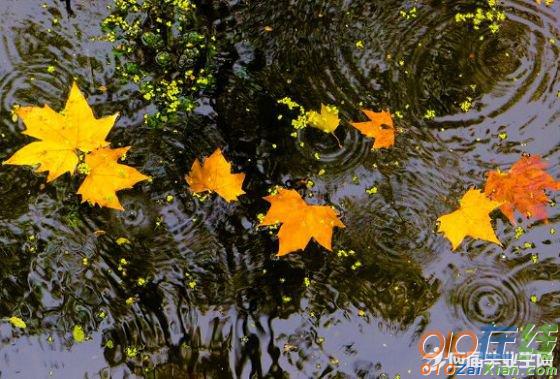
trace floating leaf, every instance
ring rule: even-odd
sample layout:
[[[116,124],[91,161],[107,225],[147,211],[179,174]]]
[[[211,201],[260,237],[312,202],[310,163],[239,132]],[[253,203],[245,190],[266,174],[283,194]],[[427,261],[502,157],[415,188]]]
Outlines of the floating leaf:
[[[131,188],[138,182],[149,179],[134,168],[120,164],[116,161],[120,158],[128,151],[130,147],[117,148],[119,149],[101,148],[93,151],[89,154],[85,156],[85,164],[87,167],[87,176],[79,188],[77,193],[82,196],[82,202],[86,201],[90,203],[119,210],[123,210],[117,196],[116,192],[123,189]]]
[[[444,215],[437,219],[440,223],[438,231],[443,233],[450,241],[454,250],[458,247],[465,237],[469,236],[473,238],[480,239],[495,243],[501,246],[502,245],[496,236],[490,222],[489,213],[494,209],[500,206],[500,202],[490,200],[479,190],[470,188],[460,201],[460,208],[452,213]]]
[[[245,193],[242,188],[242,186],[245,176],[243,173],[233,174],[230,163],[225,158],[220,149],[216,149],[213,154],[205,159],[202,165],[197,158],[194,162],[189,173],[185,178],[190,187],[191,191],[198,193],[207,192],[205,191],[215,192],[229,202],[237,199],[241,195]]]
[[[502,202],[504,204],[499,208],[512,224],[515,224],[514,210],[516,210],[528,217],[533,217],[538,220],[547,219],[546,205],[550,201],[544,190],[560,190],[560,182],[555,181],[553,177],[546,172],[546,163],[542,161],[540,157],[536,156],[530,157],[521,157],[511,168],[509,172],[492,171],[488,173],[488,177],[484,190],[487,196],[494,200]]]
[[[307,245],[312,238],[327,249],[332,250],[331,244],[333,229],[336,226],[342,228],[346,226],[339,220],[335,211],[329,206],[308,205],[295,190],[279,189],[278,193],[264,198],[271,204],[271,206],[260,225],[273,225],[281,222],[282,224],[278,233],[279,245],[279,250],[277,255],[281,256],[301,249],[305,249]]]
[[[311,111],[307,112],[307,118],[310,125],[327,133],[331,133],[335,131],[339,124],[340,120],[338,114],[338,110],[335,106],[331,106],[322,104],[320,113],[315,111]]]
[[[13,326],[21,329],[25,329],[27,326],[25,322],[20,318],[15,316],[13,316],[8,319],[8,320]]]
[[[364,122],[350,123],[353,126],[366,136],[375,139],[372,149],[385,148],[393,146],[395,141],[395,130],[392,117],[389,111],[375,112],[370,110],[364,109],[361,111],[368,117],[369,121]]]
[[[84,341],[85,339],[85,333],[83,329],[80,325],[75,325],[72,332],[73,338],[76,342],[80,343]]]
[[[127,244],[130,244],[130,240],[124,237],[120,237],[114,242],[118,243],[116,244],[120,246]]]
[[[59,113],[53,110],[47,104],[43,107],[20,107],[15,110],[16,114],[22,119],[26,127],[24,134],[39,140],[28,144],[19,150],[3,164],[37,166],[36,172],[48,172],[47,182],[51,182],[65,173],[73,173],[79,162],[79,152],[88,152],[100,147],[109,145],[106,138],[118,115],[114,115],[96,119],[91,108],[75,82],[73,82],[65,108]]]

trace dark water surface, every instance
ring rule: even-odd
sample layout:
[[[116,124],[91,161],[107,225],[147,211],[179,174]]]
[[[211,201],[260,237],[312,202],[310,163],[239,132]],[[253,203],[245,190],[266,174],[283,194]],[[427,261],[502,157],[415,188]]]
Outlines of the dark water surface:
[[[455,22],[455,14],[486,5],[482,2],[454,1],[401,2],[386,0],[217,1],[200,4],[201,17],[215,30],[219,52],[216,89],[203,96],[194,115],[158,131],[142,126],[143,114],[154,109],[138,98],[134,86],[117,81],[111,43],[98,41],[100,22],[108,15],[107,0],[73,0],[71,17],[62,1],[0,0],[0,160],[4,160],[30,140],[20,133],[24,125],[13,121],[10,111],[15,104],[63,106],[72,78],[77,78],[97,115],[122,114],[111,134],[113,145],[133,145],[128,162],[154,179],[119,195],[126,211],[120,212],[80,205],[75,182],[66,176],[46,186],[44,177],[22,167],[3,166],[0,172],[0,317],[20,316],[29,324],[26,330],[13,329],[8,322],[0,324],[0,378],[245,377],[386,377],[417,378],[421,361],[416,346],[422,331],[476,329],[488,324],[518,326],[528,323],[560,322],[560,210],[549,206],[549,223],[518,220],[526,233],[516,240],[513,225],[497,213],[495,227],[504,247],[469,239],[453,254],[448,241],[435,232],[437,216],[452,211],[468,187],[483,187],[486,170],[507,169],[524,153],[542,155],[549,163],[551,176],[560,179],[560,1],[548,7],[528,0],[506,0],[501,4],[508,17],[497,34]],[[276,259],[277,244],[267,231],[257,229],[258,215],[268,208],[262,198],[274,184],[295,188],[312,195],[310,203],[335,205],[347,227],[334,233],[334,250],[356,251],[348,256],[327,253],[313,243],[306,251]],[[402,111],[395,148],[371,152],[371,141],[346,125],[339,126],[336,139],[317,130],[303,130],[294,140],[290,123],[277,117],[286,110],[275,101],[287,95],[312,110],[322,103],[337,104],[343,119],[358,119],[360,107]],[[246,195],[231,205],[214,196],[202,202],[191,195],[183,178],[195,158],[209,154],[221,146],[237,171],[246,172]],[[75,325],[81,325],[90,339],[78,345],[71,336]],[[417,17],[406,20],[399,13],[417,7]],[[471,97],[473,107],[465,113],[459,104]],[[433,121],[423,117],[428,109],[436,112]],[[364,192],[373,185],[379,188],[374,196]],[[131,244],[116,244],[119,237],[127,238]],[[316,184],[305,190],[307,179]]]

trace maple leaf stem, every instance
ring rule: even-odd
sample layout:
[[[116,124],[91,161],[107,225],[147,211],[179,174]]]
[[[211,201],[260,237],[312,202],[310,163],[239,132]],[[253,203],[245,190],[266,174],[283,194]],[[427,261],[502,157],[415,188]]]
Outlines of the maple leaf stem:
[[[343,147],[340,140],[339,139],[334,132],[332,133],[331,133],[333,137],[334,137],[338,144],[338,147],[341,148]]]

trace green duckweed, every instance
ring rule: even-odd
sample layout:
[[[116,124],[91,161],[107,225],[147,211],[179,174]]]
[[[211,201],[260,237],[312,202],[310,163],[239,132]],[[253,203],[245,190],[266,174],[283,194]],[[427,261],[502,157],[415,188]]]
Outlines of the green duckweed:
[[[104,19],[101,25],[106,40],[114,43],[114,54],[117,61],[117,74],[123,82],[131,81],[138,86],[139,96],[142,100],[155,104],[157,110],[144,116],[145,124],[152,127],[159,127],[168,122],[177,122],[180,118],[177,113],[188,114],[194,110],[197,98],[207,89],[211,88],[214,82],[214,73],[215,38],[211,31],[204,30],[196,12],[196,5],[189,0],[115,0],[109,16]],[[182,75],[176,76],[177,71]]]

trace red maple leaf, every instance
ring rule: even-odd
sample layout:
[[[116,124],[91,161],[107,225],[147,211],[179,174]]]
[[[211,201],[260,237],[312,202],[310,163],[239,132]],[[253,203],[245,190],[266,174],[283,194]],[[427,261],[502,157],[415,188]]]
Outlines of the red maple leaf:
[[[493,200],[505,203],[499,208],[508,218],[512,224],[515,224],[514,211],[517,210],[523,214],[528,218],[533,217],[538,220],[547,219],[546,205],[550,201],[544,190],[560,190],[560,182],[554,180],[554,178],[545,171],[547,165],[540,157],[536,156],[526,157],[524,156],[515,163],[508,172],[490,171],[487,175],[487,180],[484,191],[487,196]]]

